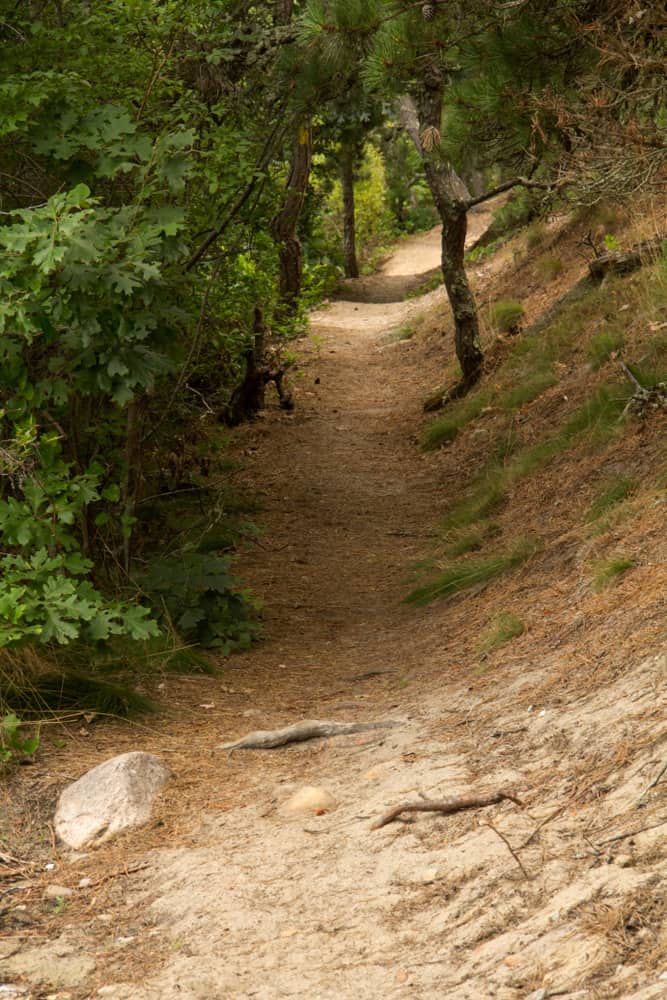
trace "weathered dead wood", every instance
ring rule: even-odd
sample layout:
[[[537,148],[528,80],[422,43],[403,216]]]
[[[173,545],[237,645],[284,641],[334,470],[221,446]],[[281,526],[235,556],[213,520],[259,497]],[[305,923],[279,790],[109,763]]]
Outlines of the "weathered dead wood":
[[[629,251],[612,251],[601,254],[589,263],[590,276],[596,280],[602,280],[607,274],[625,274],[637,269],[644,264],[654,262],[661,253],[667,237],[663,235],[650,240],[644,241],[636,245]]]
[[[270,731],[255,731],[238,740],[219,745],[218,749],[230,750],[241,749],[270,749],[294,742],[300,742],[316,738],[327,738],[335,736],[368,731],[400,725],[398,721],[388,720],[384,721],[351,723],[321,720],[303,720],[282,729]]]
[[[639,381],[631,370],[624,362],[620,361],[620,367],[635,389],[621,416],[625,417],[629,412],[637,416],[644,417],[648,415],[648,411],[661,409],[667,411],[667,383],[661,382],[649,387],[644,387]]]
[[[381,816],[371,827],[372,831],[378,829],[392,822],[404,812],[437,812],[443,815],[449,815],[471,809],[482,808],[508,800],[523,808],[523,802],[516,796],[506,790],[482,795],[459,796],[441,800],[430,800],[426,799],[418,802],[406,802],[394,807]]]

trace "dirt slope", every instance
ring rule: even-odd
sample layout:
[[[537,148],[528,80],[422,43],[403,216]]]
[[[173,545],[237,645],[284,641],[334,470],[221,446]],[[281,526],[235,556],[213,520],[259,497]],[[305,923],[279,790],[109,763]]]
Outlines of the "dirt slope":
[[[338,301],[315,314],[303,344],[295,414],[274,410],[237,434],[248,481],[264,493],[266,533],[244,566],[244,578],[257,592],[271,594],[266,643],[233,660],[222,681],[165,678],[163,695],[180,709],[156,729],[82,738],[79,760],[54,755],[33,781],[56,785],[106,756],[132,747],[166,754],[177,775],[154,825],[80,859],[52,852],[57,871],[32,878],[41,891],[46,879],[75,888],[70,904],[26,930],[10,923],[0,943],[0,981],[48,984],[62,996],[140,1000],[307,997],[337,1000],[389,997],[520,1000],[551,996],[650,1000],[667,995],[665,785],[643,792],[665,759],[667,658],[664,654],[664,505],[651,513],[655,559],[642,582],[626,582],[609,598],[585,598],[566,541],[538,575],[530,564],[506,582],[448,604],[417,611],[402,604],[414,564],[428,556],[432,529],[457,478],[447,455],[424,456],[413,445],[425,389],[442,367],[442,349],[390,336],[442,295],[438,290],[422,300],[385,301],[437,264],[438,235],[408,241],[355,301]],[[221,752],[215,745],[253,729],[278,727],[301,718],[392,719],[401,724],[390,731],[307,743],[272,751]],[[512,787],[527,805],[523,811],[511,803],[446,818],[423,814],[371,832],[371,823],[390,805],[419,796],[440,797]],[[491,674],[474,654],[472,638],[496,607],[511,607],[519,598],[530,607],[530,633],[494,660]],[[339,805],[325,814],[293,814],[284,809],[291,792],[305,784],[325,786]],[[477,212],[471,224],[471,240],[487,220]],[[27,911],[40,908],[36,888]]]

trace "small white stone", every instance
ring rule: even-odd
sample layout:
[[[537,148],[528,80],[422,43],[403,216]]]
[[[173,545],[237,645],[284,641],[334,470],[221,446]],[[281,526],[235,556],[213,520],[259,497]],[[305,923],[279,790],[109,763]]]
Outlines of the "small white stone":
[[[44,892],[44,897],[48,899],[54,899],[70,897],[75,893],[71,888],[56,884],[51,885],[47,886]]]
[[[314,786],[304,786],[293,793],[285,804],[284,808],[291,812],[317,813],[321,811],[330,811],[336,808],[337,803],[333,796],[324,787]]]
[[[615,864],[620,867],[624,868],[628,868],[634,866],[634,860],[632,856],[628,854],[620,854],[615,857]]]

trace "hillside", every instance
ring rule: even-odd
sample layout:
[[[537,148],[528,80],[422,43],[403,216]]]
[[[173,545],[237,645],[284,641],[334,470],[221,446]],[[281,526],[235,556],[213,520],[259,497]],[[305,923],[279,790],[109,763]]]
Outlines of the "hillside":
[[[378,274],[360,281],[311,316],[309,333],[297,344],[296,411],[287,414],[272,403],[259,419],[234,431],[233,448],[244,464],[238,482],[260,498],[265,531],[239,567],[245,584],[266,595],[266,639],[250,652],[231,656],[221,678],[161,677],[162,716],[142,726],[75,722],[65,746],[48,745],[5,793],[11,827],[0,951],[0,981],[26,987],[16,996],[158,1000],[252,997],[390,998],[651,1000],[667,995],[666,812],[667,702],[664,410],[625,411],[633,391],[620,360],[650,385],[667,374],[667,273],[663,262],[590,288],[538,328],[536,324],[588,271],[584,236],[600,225],[622,247],[664,228],[664,206],[651,203],[630,220],[619,210],[597,218],[561,216],[525,231],[469,265],[484,316],[488,371],[471,396],[424,417],[424,398],[457,378],[442,288],[405,300],[401,295],[437,265],[438,234],[406,240]],[[176,774],[151,825],[88,854],[71,856],[50,840],[47,823],[59,789],[94,764],[126,749],[148,749],[165,758]],[[256,729],[273,729],[304,718],[399,722],[392,730],[304,743],[269,751],[221,751],[219,744]],[[503,791],[521,799],[449,816],[417,812],[374,831],[370,826],[386,810],[403,801]],[[303,785],[325,786],[337,803],[334,809],[288,812],[286,802]],[[494,305],[519,299],[522,332],[499,335],[493,325]],[[74,890],[58,907],[42,895],[50,883]],[[488,225],[488,211],[471,214],[470,242]]]

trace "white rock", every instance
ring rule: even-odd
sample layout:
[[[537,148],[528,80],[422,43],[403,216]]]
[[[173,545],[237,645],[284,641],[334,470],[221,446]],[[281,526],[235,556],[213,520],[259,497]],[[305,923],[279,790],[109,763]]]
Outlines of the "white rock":
[[[48,899],[54,899],[70,897],[74,894],[71,888],[56,884],[52,884],[47,886],[44,892],[44,897]]]
[[[620,854],[615,857],[615,862],[617,866],[624,868],[628,868],[634,866],[634,860],[632,856],[628,854]]]
[[[304,786],[293,793],[285,804],[284,808],[291,812],[317,813],[321,810],[330,811],[336,808],[337,803],[333,796],[325,788],[318,786]]]
[[[60,796],[54,819],[55,832],[68,846],[77,849],[87,844],[95,845],[110,839],[123,830],[142,825],[149,820],[154,798],[173,774],[166,764],[154,755],[142,752],[130,752],[112,758],[83,775],[80,779],[65,789]]]

